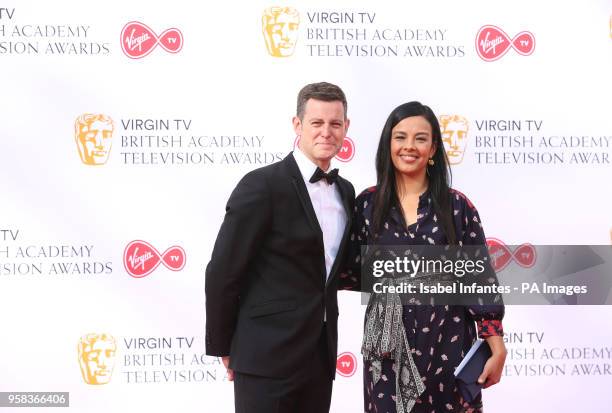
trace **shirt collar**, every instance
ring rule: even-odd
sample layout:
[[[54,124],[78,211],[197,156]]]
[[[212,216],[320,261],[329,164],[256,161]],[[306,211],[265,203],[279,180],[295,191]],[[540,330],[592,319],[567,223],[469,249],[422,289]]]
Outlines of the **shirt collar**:
[[[309,182],[311,178],[315,172],[318,166],[314,163],[296,146],[293,152],[294,158],[305,182]],[[327,172],[331,170],[331,162],[328,170],[323,172]]]

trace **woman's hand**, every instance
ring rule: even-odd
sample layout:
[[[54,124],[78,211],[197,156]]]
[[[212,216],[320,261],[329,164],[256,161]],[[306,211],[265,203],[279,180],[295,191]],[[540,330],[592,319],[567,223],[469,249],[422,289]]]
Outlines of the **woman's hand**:
[[[486,340],[490,347],[493,355],[486,361],[483,371],[478,379],[478,384],[483,384],[483,388],[487,388],[498,383],[501,379],[507,353],[502,336],[493,336],[486,338]]]

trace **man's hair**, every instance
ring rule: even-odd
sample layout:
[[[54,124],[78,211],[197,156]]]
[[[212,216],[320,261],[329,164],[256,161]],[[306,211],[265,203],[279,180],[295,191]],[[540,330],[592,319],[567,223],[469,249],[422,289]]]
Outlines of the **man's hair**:
[[[302,121],[306,104],[309,99],[313,99],[327,102],[340,101],[343,105],[345,119],[347,116],[347,101],[344,93],[341,88],[336,85],[325,82],[319,82],[306,85],[299,92],[297,100],[297,107],[296,114]]]

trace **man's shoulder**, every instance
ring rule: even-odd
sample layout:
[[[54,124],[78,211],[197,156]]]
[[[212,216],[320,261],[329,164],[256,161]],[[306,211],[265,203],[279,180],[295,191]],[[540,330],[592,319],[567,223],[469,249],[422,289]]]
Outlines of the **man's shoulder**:
[[[279,161],[263,166],[256,168],[244,175],[244,178],[249,179],[265,178],[266,177],[277,174],[282,173],[288,161],[287,156]]]
[[[281,160],[268,165],[263,166],[250,171],[244,175],[239,184],[251,183],[259,181],[263,182],[269,179],[275,178],[281,175],[287,175],[287,166],[289,155]]]

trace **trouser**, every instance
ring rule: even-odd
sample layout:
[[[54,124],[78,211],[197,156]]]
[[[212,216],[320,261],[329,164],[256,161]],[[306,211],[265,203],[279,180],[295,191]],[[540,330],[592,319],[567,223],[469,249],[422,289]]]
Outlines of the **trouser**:
[[[332,389],[332,375],[329,370],[328,353],[326,330],[324,325],[315,355],[310,359],[303,361],[303,367],[287,378],[271,378],[235,372],[234,381],[235,407],[236,413],[329,413]],[[284,357],[280,353],[277,357]]]

